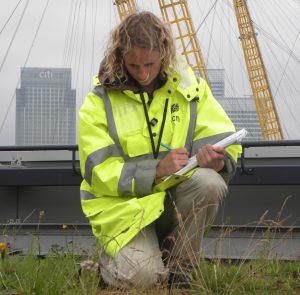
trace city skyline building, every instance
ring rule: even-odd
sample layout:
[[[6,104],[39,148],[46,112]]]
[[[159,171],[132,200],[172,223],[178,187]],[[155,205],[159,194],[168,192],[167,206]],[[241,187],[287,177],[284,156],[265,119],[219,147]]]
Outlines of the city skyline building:
[[[71,88],[71,68],[27,68],[21,68],[21,87],[16,90],[16,145],[32,145],[55,144],[76,144],[76,90]]]
[[[221,104],[230,118],[234,124],[237,130],[244,128],[248,131],[247,135],[244,140],[256,140],[258,141],[263,139],[262,136],[258,117],[253,97],[251,96],[245,96],[243,97],[228,97],[218,98],[219,103]]]
[[[224,69],[208,69],[207,72],[207,74],[209,78],[211,89],[216,99],[225,97],[225,88]]]
[[[252,96],[236,97],[226,97],[225,94],[224,69],[207,69],[208,76],[210,81],[211,89],[214,96],[223,107],[230,118],[233,122],[237,130],[239,130],[243,128],[247,129],[248,133],[245,140],[262,140],[262,136],[258,116],[253,98]]]

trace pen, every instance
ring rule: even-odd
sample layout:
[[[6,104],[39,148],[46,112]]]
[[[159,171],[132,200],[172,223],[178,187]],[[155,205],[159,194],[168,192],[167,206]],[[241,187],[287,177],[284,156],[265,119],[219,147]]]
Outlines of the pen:
[[[160,145],[167,149],[167,150],[171,151],[172,149],[172,148],[165,144],[161,143]]]

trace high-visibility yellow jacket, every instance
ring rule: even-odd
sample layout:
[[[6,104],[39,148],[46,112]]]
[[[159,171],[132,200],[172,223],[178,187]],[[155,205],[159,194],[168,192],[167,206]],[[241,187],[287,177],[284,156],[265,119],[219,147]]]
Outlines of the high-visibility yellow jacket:
[[[107,253],[112,257],[123,247],[144,227],[156,220],[164,210],[164,202],[165,192],[156,192],[153,185],[159,159],[163,158],[167,152],[163,147],[159,147],[158,158],[154,158],[149,132],[145,116],[146,106],[156,149],[159,140],[164,113],[166,107],[165,119],[161,142],[175,148],[186,147],[193,156],[201,146],[208,143],[212,144],[235,132],[235,128],[223,109],[213,97],[210,89],[203,79],[197,80],[191,68],[179,64],[177,68],[170,72],[165,83],[154,91],[150,106],[148,93],[142,93],[146,104],[143,104],[141,94],[134,91],[132,87],[122,91],[113,87],[102,87],[98,80],[93,91],[88,94],[79,112],[79,133],[78,140],[80,163],[83,180],[81,186],[81,200],[82,208],[91,225],[94,234]],[[240,145],[232,145],[226,149],[225,172],[230,175],[235,172],[235,162],[241,150]]]

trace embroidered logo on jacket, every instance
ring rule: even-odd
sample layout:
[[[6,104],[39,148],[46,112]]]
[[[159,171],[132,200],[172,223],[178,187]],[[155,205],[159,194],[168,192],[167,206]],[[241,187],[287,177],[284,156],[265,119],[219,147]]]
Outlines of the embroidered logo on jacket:
[[[176,104],[172,104],[171,107],[171,113],[178,112],[179,111],[179,107],[178,103],[174,103]]]
[[[175,113],[173,112],[177,112],[179,111],[179,107],[178,103],[174,103],[176,104],[172,104],[171,107],[171,114]],[[172,121],[175,122],[175,121],[180,122],[180,117],[177,115],[172,115]]]

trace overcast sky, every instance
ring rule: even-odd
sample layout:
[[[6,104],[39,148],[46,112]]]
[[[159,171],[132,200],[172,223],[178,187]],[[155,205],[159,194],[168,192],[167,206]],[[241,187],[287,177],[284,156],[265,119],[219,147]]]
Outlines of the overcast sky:
[[[81,104],[85,95],[91,88],[91,78],[97,72],[110,31],[118,21],[117,11],[111,0],[0,0],[0,141],[0,145],[10,145],[15,143],[15,89],[19,87],[20,67],[72,67],[72,86],[77,92],[77,111]],[[300,139],[300,1],[296,0],[253,0],[248,2],[251,15],[255,25],[255,29],[268,74],[274,98],[286,139]],[[233,8],[231,0],[190,0],[188,2],[199,42],[207,68],[225,68],[225,92],[227,96],[242,96],[251,94],[247,76]],[[139,9],[148,9],[159,15],[158,1],[154,0],[141,1],[137,0]]]

